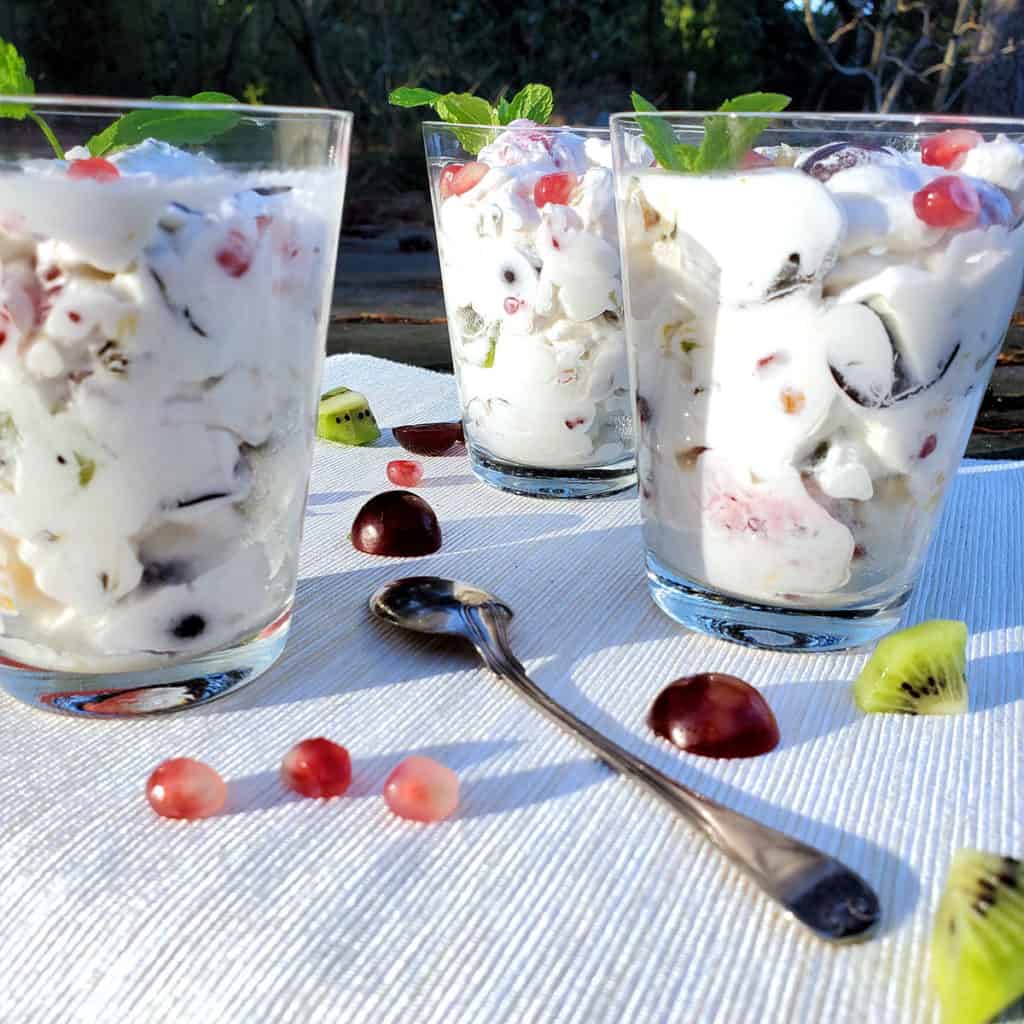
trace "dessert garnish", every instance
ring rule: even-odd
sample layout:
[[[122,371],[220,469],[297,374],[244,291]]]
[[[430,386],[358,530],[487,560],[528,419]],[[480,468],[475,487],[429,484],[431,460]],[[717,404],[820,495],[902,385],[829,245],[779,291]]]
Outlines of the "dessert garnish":
[[[423,475],[423,466],[415,460],[393,460],[387,463],[386,472],[389,481],[400,487],[415,487],[421,482]]]
[[[408,491],[396,490],[378,494],[365,503],[357,514],[352,527],[351,537],[354,548],[369,554],[396,557],[417,557],[433,553],[441,547],[442,537],[436,514],[424,499]]]
[[[359,446],[369,444],[378,439],[381,433],[367,399],[363,394],[342,386],[330,390],[321,396],[318,407],[317,436],[325,440],[346,445]]]
[[[72,177],[90,177],[96,180],[112,180],[118,176],[114,165],[98,159],[109,153],[153,139],[176,145],[201,144],[233,128],[241,118],[234,111],[216,110],[151,109],[130,111],[85,142],[90,158],[72,162],[70,172]],[[27,72],[25,61],[14,45],[0,38],[0,95],[31,96],[35,94],[34,82]],[[29,105],[0,105],[0,116],[20,120],[31,119],[45,135],[58,159],[66,159],[65,150],[46,121]],[[202,91],[190,97],[154,96],[153,101],[158,103],[237,104],[237,100],[228,94],[212,91]]]
[[[401,447],[414,454],[429,456],[436,456],[448,453],[456,446],[464,443],[463,425],[461,421],[451,421],[397,426],[391,431]]]
[[[459,777],[448,767],[428,757],[413,754],[405,759],[392,771],[385,784],[383,797],[388,807],[398,817],[425,823],[437,822],[450,816],[458,806],[459,794]]]
[[[158,815],[170,818],[194,820],[213,816],[221,811],[227,799],[227,787],[223,779],[217,771],[203,762],[185,757],[164,760],[150,775],[146,787],[147,800]]]
[[[967,627],[962,621],[929,620],[906,629],[895,632],[881,640],[854,685],[854,696],[858,707],[865,712],[900,713],[915,715],[943,715],[964,713],[968,707],[968,693],[965,675]]]
[[[342,795],[348,788],[352,780],[351,758],[346,748],[326,738],[318,737],[301,741],[290,749],[283,759],[281,767],[281,777],[284,784],[293,791],[303,796],[313,798],[328,798]]]
[[[714,758],[745,758],[767,753],[776,747],[780,738],[779,728],[771,708],[757,689],[737,677],[721,673],[703,673],[676,680],[661,692],[652,704],[647,723],[655,733],[686,752]]]
[[[670,123],[661,118],[641,116],[638,120],[645,139],[658,163],[666,169],[688,173],[703,173],[738,168],[742,165],[754,141],[770,122],[769,118],[747,118],[733,119],[713,116],[705,118],[702,140],[699,147],[677,141]],[[738,96],[722,103],[718,109],[721,113],[780,112],[790,104],[790,97],[777,93],[755,92]],[[636,113],[657,113],[657,107],[634,91],[631,96]]]
[[[931,979],[942,1006],[944,1024],[980,1024],[991,1019],[1024,995],[1024,866],[1018,858],[971,850],[960,850],[954,857],[936,918],[931,943]]]
[[[549,86],[531,83],[519,90],[510,101],[501,96],[494,104],[470,93],[439,93],[429,89],[414,87],[403,87],[393,90],[388,97],[391,105],[408,108],[423,106],[433,107],[441,121],[461,125],[505,126],[520,120],[527,120],[537,124],[546,124],[554,108],[553,94]],[[452,130],[467,152],[476,153],[494,137],[491,131],[484,132],[460,127]]]

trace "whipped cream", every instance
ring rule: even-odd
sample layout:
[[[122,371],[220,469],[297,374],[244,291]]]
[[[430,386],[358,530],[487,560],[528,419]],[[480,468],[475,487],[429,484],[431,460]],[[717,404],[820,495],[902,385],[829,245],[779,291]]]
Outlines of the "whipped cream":
[[[607,138],[541,127],[519,120],[478,153],[479,180],[463,192],[444,165],[433,165],[438,241],[454,361],[468,442],[490,456],[528,467],[557,469],[608,466],[630,459],[633,449],[627,357],[622,321],[621,285],[610,147]],[[539,206],[534,189],[548,175],[562,188],[556,198]]]
[[[9,656],[38,666],[86,672],[150,666],[228,646],[259,632],[288,607],[293,590],[317,396],[317,386],[343,186],[340,174],[325,172],[238,174],[162,143],[146,142],[113,158],[121,176],[112,182],[70,178],[59,160],[0,172],[0,649]]]
[[[1024,149],[1002,137],[974,146],[955,170],[925,165],[916,153],[839,144],[787,154],[784,166],[703,176],[680,175],[640,166],[621,177],[620,216],[623,225],[630,338],[635,349],[640,431],[639,467],[646,543],[653,558],[670,573],[743,598],[777,604],[840,607],[898,599],[913,583],[947,484],[955,473],[1024,276],[1024,233],[1016,225],[1023,212]],[[950,174],[978,198],[977,216],[958,226],[927,224],[916,212],[914,193]]]

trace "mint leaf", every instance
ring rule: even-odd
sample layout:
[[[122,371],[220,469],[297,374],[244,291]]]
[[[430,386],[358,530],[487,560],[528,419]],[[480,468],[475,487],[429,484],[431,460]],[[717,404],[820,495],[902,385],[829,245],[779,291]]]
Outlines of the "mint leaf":
[[[699,149],[676,141],[671,125],[659,118],[637,118],[646,140],[659,164],[667,169],[691,173],[706,173],[736,168],[762,131],[771,124],[771,118],[733,118],[722,116],[711,116],[704,119],[704,135]],[[782,94],[758,92],[742,95],[726,101],[718,108],[722,113],[779,112],[789,106],[790,98]],[[638,113],[656,112],[655,106],[634,92],[632,96],[634,108]]]
[[[123,116],[87,141],[86,145],[92,156],[105,155],[113,150],[135,145],[152,138],[175,145],[201,144],[232,129],[242,117],[235,111],[183,109],[166,110],[152,109],[148,110],[135,110]],[[153,101],[204,104],[234,104],[238,101],[226,94],[217,92],[200,92],[191,97],[155,96]]]
[[[408,108],[422,106],[433,106],[441,94],[428,89],[413,87],[401,87],[394,90],[389,94],[388,101],[390,105]]]
[[[701,148],[702,154],[700,170],[707,171],[732,168],[738,165],[764,129],[770,126],[771,118],[728,118],[713,117],[705,119],[705,138]],[[782,94],[758,92],[742,95],[726,101],[718,109],[726,113],[779,112],[789,106],[790,98]]]
[[[721,104],[718,110],[722,112],[772,112],[780,112],[788,107],[791,101],[790,97],[776,93],[756,92],[742,95],[726,101]]]
[[[457,94],[449,93],[438,97],[434,105],[437,112],[443,120],[456,123],[489,125],[496,124],[495,112],[490,103],[483,99],[468,93]]]
[[[523,118],[532,120],[538,124],[545,124],[552,114],[554,107],[553,91],[548,86],[540,84],[526,84],[513,98],[510,104],[510,121]]]
[[[498,124],[503,125],[507,125],[512,118],[511,110],[511,106],[505,98],[501,97],[498,102],[496,109],[497,113]]]
[[[492,125],[497,123],[497,113],[486,100],[467,93],[459,94],[449,93],[438,97],[434,105],[439,117],[448,123]],[[452,128],[453,132],[460,143],[468,152],[475,155],[492,139],[493,133],[489,131],[475,131],[469,128]]]
[[[692,147],[677,143],[671,125],[661,117],[641,117],[637,119],[646,142],[658,163],[663,167],[670,170],[684,171],[689,170],[689,162],[692,158],[684,151],[695,151]],[[634,110],[641,115],[645,113],[657,113],[657,108],[634,90],[631,95]]]
[[[0,94],[26,96],[35,94],[34,83],[27,73],[25,62],[14,45],[0,39]],[[28,116],[31,108],[27,105],[5,105],[0,108],[0,116],[21,120]]]
[[[30,96],[35,94],[34,82],[27,73],[25,62],[14,45],[0,38],[0,95],[9,95]],[[42,131],[59,159],[64,159],[64,151],[48,124],[26,104],[0,105],[0,117],[22,120],[27,117],[34,121]]]

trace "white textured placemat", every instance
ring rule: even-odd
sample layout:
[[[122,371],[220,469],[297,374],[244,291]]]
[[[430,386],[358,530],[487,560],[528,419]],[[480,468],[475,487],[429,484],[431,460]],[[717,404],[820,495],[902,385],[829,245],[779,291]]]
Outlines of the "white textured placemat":
[[[426,459],[425,496],[439,513],[445,541],[439,554],[410,564],[372,558],[352,550],[346,536],[360,503],[386,486],[384,463],[401,454],[387,434],[374,448],[317,447],[294,629],[281,662],[240,696],[202,710],[152,720],[91,722],[49,716],[0,697],[0,1019],[4,1022],[195,1022],[427,1024],[553,1022],[915,1022],[935,1019],[926,984],[926,940],[950,855],[963,845],[1024,854],[1024,464],[967,463],[960,473],[910,617],[965,617],[970,625],[971,715],[940,719],[864,716],[854,710],[849,689],[864,657],[756,653],[681,631],[647,597],[634,496],[587,502],[538,502],[499,493],[473,481],[464,457]],[[885,908],[884,932],[869,944],[835,949],[813,939],[765,899],[711,847],[636,788],[601,766],[484,671],[467,650],[370,623],[365,600],[378,584],[396,575],[433,572],[462,578],[494,591],[516,608],[513,643],[538,681],[581,716],[676,778],[845,860],[875,885]],[[781,748],[751,761],[718,762],[681,755],[654,740],[643,723],[651,698],[672,678],[701,669],[737,673],[761,688],[781,722]],[[325,382],[365,389],[384,424],[452,417],[456,411],[452,379],[366,357],[329,359]],[[143,783],[157,761],[182,754],[208,760],[231,781],[228,814],[195,824],[159,820],[144,802]],[[390,768],[412,751],[430,754],[459,772],[463,802],[453,821],[421,827],[392,818],[378,795]],[[276,777],[280,758],[295,740],[324,733],[349,746],[355,763],[351,795],[326,803],[287,796]]]

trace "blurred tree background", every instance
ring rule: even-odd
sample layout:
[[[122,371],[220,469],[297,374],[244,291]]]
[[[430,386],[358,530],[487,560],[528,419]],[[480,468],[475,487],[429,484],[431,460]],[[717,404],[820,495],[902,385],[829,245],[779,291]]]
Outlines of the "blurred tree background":
[[[633,87],[664,107],[709,108],[730,95],[759,88],[789,93],[795,110],[967,110],[977,113],[1024,113],[1024,53],[1018,53],[1017,38],[1024,40],[1024,5],[1015,0],[532,0],[127,0],[0,0],[0,34],[20,47],[40,92],[140,96],[220,89],[251,102],[340,106],[356,112],[351,196],[379,197],[424,188],[418,125],[424,111],[391,110],[385,101],[389,90],[404,83],[479,93],[492,99],[528,81],[547,82],[555,90],[557,121],[595,123],[627,105]]]

